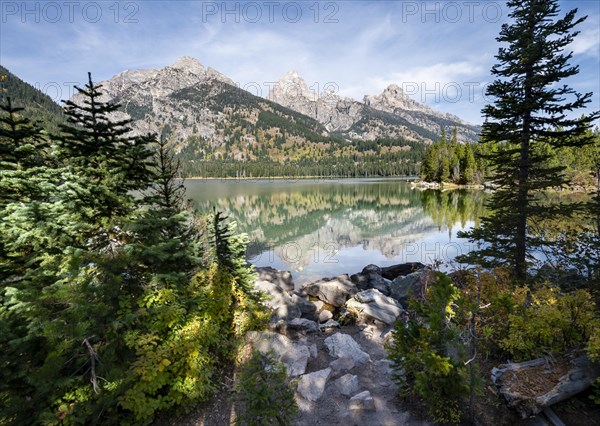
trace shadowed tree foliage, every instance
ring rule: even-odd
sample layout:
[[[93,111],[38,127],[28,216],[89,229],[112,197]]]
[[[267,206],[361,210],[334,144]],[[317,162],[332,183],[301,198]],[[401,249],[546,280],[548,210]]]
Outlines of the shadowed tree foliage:
[[[219,217],[215,219],[215,232],[206,236],[211,219],[185,208],[183,188],[177,177],[178,166],[163,140],[156,143],[154,136],[130,137],[128,122],[116,119],[117,106],[101,102],[100,87],[89,78],[89,84],[79,91],[77,102],[66,102],[70,125],[62,127],[62,134],[48,150],[40,133],[8,102],[0,111],[0,189],[0,201],[0,424],[149,424],[159,411],[177,407],[188,407],[214,392],[219,371],[232,362],[239,337],[265,317],[251,288],[253,278],[244,260],[245,240]]]

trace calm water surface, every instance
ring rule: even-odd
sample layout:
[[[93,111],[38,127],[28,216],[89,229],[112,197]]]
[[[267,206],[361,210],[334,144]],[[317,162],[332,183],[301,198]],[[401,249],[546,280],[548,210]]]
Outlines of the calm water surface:
[[[270,180],[248,181],[226,180],[186,180],[188,195],[196,205],[204,210],[214,207],[227,213],[249,237],[248,260],[257,266],[268,266],[292,271],[296,283],[300,284],[308,280],[345,273],[354,274],[370,263],[385,266],[405,262],[419,261],[428,264],[437,259],[447,263],[452,261],[455,256],[471,249],[468,241],[456,237],[458,231],[468,229],[477,224],[484,209],[485,192],[477,190],[463,190],[447,191],[413,189],[407,181],[388,179],[342,179],[338,180]]]

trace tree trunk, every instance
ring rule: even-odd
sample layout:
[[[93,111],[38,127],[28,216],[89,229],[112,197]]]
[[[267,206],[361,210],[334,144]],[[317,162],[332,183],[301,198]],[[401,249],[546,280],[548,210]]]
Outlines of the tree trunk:
[[[531,132],[531,112],[527,111],[524,113],[521,133],[517,200],[517,213],[515,237],[515,260],[514,258],[515,275],[518,280],[523,281],[526,279],[527,269],[526,261],[527,245],[528,194],[529,190],[530,144]],[[533,73],[531,65],[527,65],[525,70],[524,91],[525,102],[529,103],[532,96],[532,85]]]
[[[529,167],[529,131],[524,128],[519,161],[519,174],[517,200],[517,213],[515,237],[515,277],[521,281],[525,280],[527,271],[526,260],[526,246],[528,210],[528,189]],[[523,127],[529,126],[529,116],[524,121]]]

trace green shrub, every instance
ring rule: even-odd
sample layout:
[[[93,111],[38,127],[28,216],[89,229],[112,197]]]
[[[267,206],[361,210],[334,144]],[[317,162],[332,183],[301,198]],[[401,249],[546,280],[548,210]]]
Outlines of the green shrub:
[[[394,368],[397,372],[394,377],[399,385],[400,395],[405,396],[414,393],[425,400],[431,419],[436,422],[447,423],[459,423],[461,415],[461,398],[469,394],[469,374],[465,361],[465,352],[460,337],[460,329],[454,320],[456,304],[460,303],[461,293],[454,285],[449,277],[438,272],[436,281],[429,284],[424,299],[420,301],[411,300],[411,308],[419,315],[405,322],[399,321],[395,325],[392,344],[388,347],[389,357],[394,363]]]
[[[234,361],[241,338],[249,329],[260,328],[268,316],[250,289],[254,278],[246,265],[242,254],[245,249],[245,237],[234,234],[233,225],[225,223],[222,215],[218,214],[214,217],[213,241],[214,257],[208,266],[198,271],[192,279],[185,283],[171,282],[162,278],[145,288],[146,294],[138,300],[138,308],[123,315],[136,317],[133,326],[125,335],[125,343],[136,352],[136,359],[130,366],[126,380],[129,385],[120,402],[120,406],[133,414],[137,422],[146,422],[152,419],[157,411],[178,407],[185,408],[209,397],[215,389],[214,377],[219,369]]]
[[[480,304],[483,308],[479,309],[477,317],[478,343],[479,352],[482,356],[503,359],[510,355],[501,345],[501,341],[507,336],[509,328],[509,316],[515,312],[518,307],[514,295],[516,285],[512,277],[512,271],[507,267],[499,267],[489,271],[479,271],[475,274],[471,274],[467,277],[469,283],[465,290],[470,292],[469,298],[474,300],[476,288],[475,281],[479,279],[480,297]]]
[[[555,287],[545,286],[532,293],[528,288],[519,288],[514,291],[515,311],[508,316],[508,333],[500,342],[500,346],[513,356],[515,360],[525,360],[537,357],[549,353],[560,353],[585,345],[589,340],[593,330],[600,325],[595,316],[595,305],[589,292],[581,290],[563,294]]]
[[[280,425],[291,425],[297,413],[297,407],[294,397],[294,387],[287,375],[285,366],[270,352],[264,355],[257,351],[254,351],[251,358],[242,368],[236,385],[237,401],[242,405],[235,424],[247,426]]]
[[[588,343],[587,350],[589,356],[592,360],[596,362],[600,362],[600,327],[596,327],[593,331]],[[600,378],[597,378],[594,384],[594,394],[589,397],[597,404],[600,405]]]

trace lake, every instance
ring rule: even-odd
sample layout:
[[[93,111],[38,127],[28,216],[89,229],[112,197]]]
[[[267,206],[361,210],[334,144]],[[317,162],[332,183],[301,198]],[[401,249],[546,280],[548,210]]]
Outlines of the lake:
[[[248,234],[250,242],[247,252],[248,260],[256,266],[269,266],[292,271],[296,284],[328,276],[357,273],[368,264],[383,266],[415,261],[430,264],[436,260],[443,262],[442,269],[450,269],[454,256],[471,251],[471,246],[466,240],[457,238],[457,232],[475,226],[483,213],[486,193],[480,190],[459,190],[447,191],[414,189],[406,180],[394,179],[279,180],[189,180],[185,182],[188,197],[203,211],[216,207],[237,222],[238,230]]]

